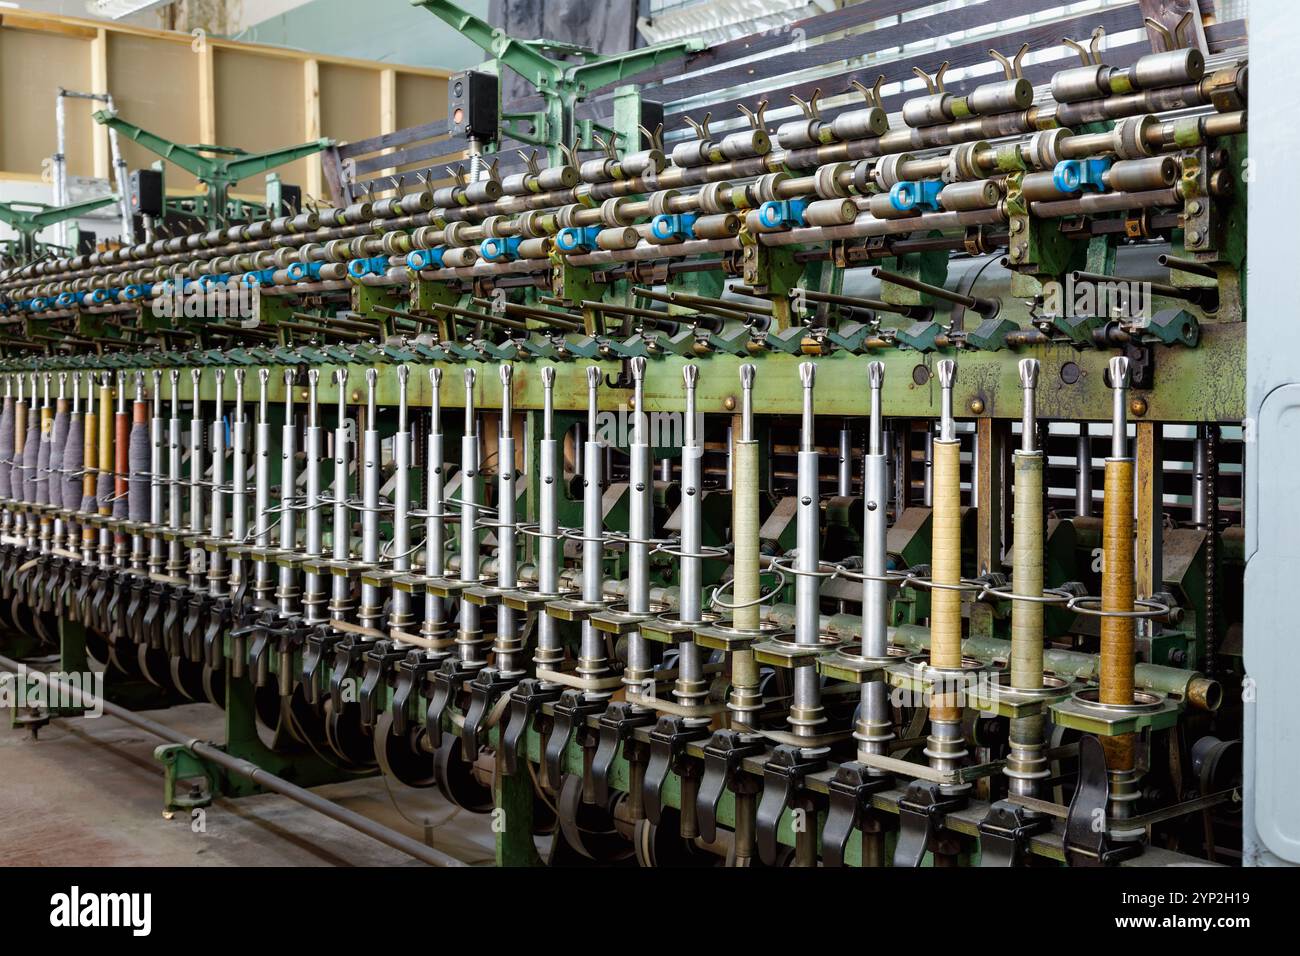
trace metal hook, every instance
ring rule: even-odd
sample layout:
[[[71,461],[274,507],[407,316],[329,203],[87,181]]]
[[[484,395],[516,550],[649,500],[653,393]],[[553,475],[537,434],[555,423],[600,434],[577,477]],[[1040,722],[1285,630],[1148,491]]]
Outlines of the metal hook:
[[[608,158],[618,160],[616,149],[618,134],[615,130],[607,141],[599,134],[592,132],[593,139]]]
[[[1003,66],[1006,80],[1016,80],[1023,79],[1022,61],[1029,48],[1029,42],[1024,42],[1013,58],[1009,59],[994,48],[988,51],[990,56]]]
[[[639,130],[649,143],[651,149],[663,151],[663,123],[658,123],[653,132],[643,125],[638,126]]]
[[[932,76],[918,66],[912,68],[915,75],[924,80],[929,94],[945,93],[943,78],[949,67],[949,61],[944,61]]]
[[[872,87],[869,88],[856,79],[849,82],[851,86],[861,93],[868,106],[883,109],[881,91],[886,77],[879,73]]]
[[[738,109],[746,116],[754,130],[761,131],[765,130],[765,113],[768,106],[768,100],[764,99],[759,101],[756,110],[751,110],[742,104],[738,105]]]
[[[540,168],[537,151],[533,150],[527,153],[523,149],[517,150],[517,154],[525,163],[529,173],[535,176],[540,173]]]
[[[710,141],[710,136],[709,125],[711,117],[711,112],[706,112],[702,121],[697,121],[689,116],[685,117],[685,121],[692,129],[696,134],[697,139],[704,141]]]
[[[1171,51],[1176,49],[1174,36],[1169,29],[1157,20],[1151,17],[1145,17],[1144,22],[1148,28],[1152,29],[1163,39],[1166,51]]]
[[[1190,47],[1192,43],[1188,33],[1191,27],[1192,19],[1192,11],[1188,10],[1180,19],[1173,30],[1178,49]]]
[[[1090,49],[1092,60],[1094,65],[1101,65],[1101,44],[1105,37],[1106,31],[1104,25],[1098,25],[1094,30],[1091,36]]]
[[[800,107],[807,119],[811,120],[815,120],[819,119],[819,111],[818,102],[821,96],[821,92],[820,88],[816,88],[807,101],[802,100],[797,94],[791,93],[790,100]]]

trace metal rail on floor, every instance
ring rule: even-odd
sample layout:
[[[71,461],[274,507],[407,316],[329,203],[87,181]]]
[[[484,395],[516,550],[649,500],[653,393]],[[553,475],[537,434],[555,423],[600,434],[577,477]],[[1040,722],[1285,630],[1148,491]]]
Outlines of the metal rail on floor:
[[[183,747],[195,756],[251,781],[266,790],[277,793],[425,863],[441,867],[465,867],[467,863],[420,843],[392,829],[352,811],[266,771],[249,761],[231,756],[212,744],[185,735],[177,730],[135,713],[109,701],[100,699],[67,682],[30,668],[19,661],[0,655],[0,666],[16,673],[21,669],[47,687],[55,684],[60,691],[70,694],[70,698],[89,708],[99,705],[104,712],[157,737]]]

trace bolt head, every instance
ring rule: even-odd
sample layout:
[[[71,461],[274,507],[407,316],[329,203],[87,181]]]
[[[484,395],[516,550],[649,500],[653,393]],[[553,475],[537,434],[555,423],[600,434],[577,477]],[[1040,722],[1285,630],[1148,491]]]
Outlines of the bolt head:
[[[972,414],[979,415],[985,411],[985,404],[983,400],[979,398],[973,398],[969,404],[969,408]]]
[[[816,367],[814,363],[810,362],[803,362],[798,366],[800,378],[802,385],[805,389],[809,389],[813,387],[815,382]]]
[[[436,390],[440,387],[443,375],[442,369],[438,367],[429,368],[429,378],[431,386]]]
[[[513,370],[513,366],[507,363],[503,363],[499,368],[500,381],[503,386],[509,387],[512,381]]]
[[[732,411],[736,408],[737,404],[736,400],[734,396],[727,396],[724,400],[723,405],[725,410]]]
[[[697,386],[699,374],[699,367],[693,363],[688,363],[682,368],[684,383],[688,389],[693,389]]]
[[[1037,387],[1040,370],[1040,364],[1038,360],[1030,358],[1024,358],[1018,364],[1021,387],[1025,389],[1032,389]]]
[[[957,366],[955,361],[951,359],[942,359],[937,364],[937,371],[940,382],[941,388],[952,388],[956,382],[957,378]]]
[[[1129,404],[1129,409],[1132,415],[1136,417],[1144,417],[1148,410],[1148,404],[1145,398],[1139,397],[1134,397]]]
[[[598,388],[601,378],[601,369],[596,366],[586,366],[586,377],[589,388]]]
[[[645,357],[641,356],[637,356],[631,359],[631,370],[634,381],[643,382],[647,367],[647,361]]]
[[[541,380],[544,388],[553,388],[556,377],[556,371],[554,366],[544,366],[541,371]]]
[[[873,361],[868,364],[868,376],[871,389],[878,389],[882,388],[885,374],[885,366],[883,362]]]
[[[471,388],[474,386],[476,379],[476,371],[472,368],[466,368],[464,371],[464,383],[467,388]]]
[[[1116,356],[1111,358],[1108,364],[1111,387],[1124,389],[1129,387],[1131,370],[1129,358],[1122,356]]]
[[[751,363],[744,363],[739,367],[740,379],[743,389],[752,389],[754,384],[756,373],[756,366]]]

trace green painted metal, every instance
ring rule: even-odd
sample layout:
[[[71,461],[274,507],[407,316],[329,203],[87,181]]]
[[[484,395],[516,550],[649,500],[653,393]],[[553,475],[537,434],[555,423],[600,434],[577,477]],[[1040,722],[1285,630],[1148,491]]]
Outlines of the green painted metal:
[[[93,115],[95,121],[112,129],[150,151],[192,174],[207,186],[206,202],[202,214],[212,229],[219,225],[227,207],[230,188],[240,181],[301,158],[313,155],[333,145],[333,140],[325,139],[258,153],[247,153],[241,149],[212,145],[184,145],[173,142],[123,119],[115,113],[107,110],[98,110]]]
[[[522,40],[511,36],[448,0],[413,0],[413,4],[434,14],[493,58],[492,70],[499,73],[501,66],[511,69],[532,85],[543,98],[545,108],[538,113],[502,114],[504,133],[516,140],[547,147],[551,164],[558,165],[565,161],[561,146],[576,143],[575,105],[590,92],[618,82],[637,73],[703,48],[703,42],[697,38],[638,49],[614,55],[598,55],[573,45],[547,40]],[[583,62],[576,64],[553,60],[544,54],[547,49],[582,55]]]
[[[37,202],[17,201],[0,203],[0,221],[8,225],[18,233],[18,237],[14,242],[14,251],[21,259],[28,259],[37,254],[41,248],[34,237],[42,231],[51,226],[83,215],[118,201],[120,197],[114,194],[104,196],[56,207]]]

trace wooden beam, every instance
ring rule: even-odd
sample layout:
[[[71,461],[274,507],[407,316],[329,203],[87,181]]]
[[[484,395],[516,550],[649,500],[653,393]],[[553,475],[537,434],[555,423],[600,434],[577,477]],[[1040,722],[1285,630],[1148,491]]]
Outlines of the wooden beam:
[[[1004,451],[1009,435],[1010,423],[982,416],[977,421],[977,463],[971,474],[975,489],[977,535],[976,562],[977,575],[1002,571],[1003,493],[1005,482],[1002,470]]]
[[[102,21],[61,15],[23,11],[4,13],[0,18],[0,27],[61,34],[90,40],[94,38],[97,31],[104,28]],[[322,63],[375,70],[381,66],[377,62],[351,57],[320,54],[263,44],[242,42],[208,37],[206,42],[215,48],[239,50],[262,56],[302,61],[314,59]],[[193,38],[190,33],[141,27],[116,22],[107,28],[115,34],[141,37],[188,45],[192,44]],[[447,79],[456,72],[444,68],[403,65],[397,71],[404,74]]]
[[[1144,599],[1163,589],[1162,549],[1164,524],[1163,503],[1163,452],[1161,423],[1142,419],[1136,424],[1137,520],[1136,545],[1136,562],[1137,596]]]
[[[389,134],[395,132],[397,128],[397,75],[395,70],[391,69],[381,70],[379,75],[380,101],[379,110],[381,135]],[[396,168],[388,168],[383,171],[382,175],[388,176],[393,174]]]
[[[108,94],[108,30],[99,28],[91,42],[91,92],[98,94]],[[93,175],[97,178],[111,179],[111,156],[108,127],[95,123],[92,136]]]
[[[218,132],[216,126],[215,58],[212,44],[204,37],[198,41],[198,86],[199,134],[200,142],[206,145],[218,145]]]
[[[304,141],[318,140],[321,136],[320,76],[319,61],[313,58],[304,61]],[[323,177],[321,161],[317,154],[306,158],[307,168],[306,193],[316,200],[324,197]]]
[[[19,13],[7,13],[0,17],[0,27],[8,29],[55,34],[87,40],[94,40],[97,33],[101,31],[94,27],[80,24],[64,22],[58,18],[48,18]]]

